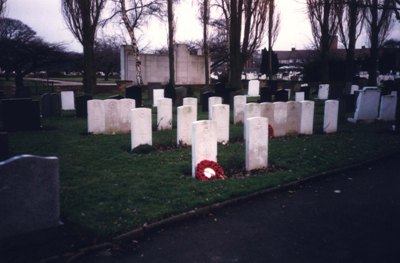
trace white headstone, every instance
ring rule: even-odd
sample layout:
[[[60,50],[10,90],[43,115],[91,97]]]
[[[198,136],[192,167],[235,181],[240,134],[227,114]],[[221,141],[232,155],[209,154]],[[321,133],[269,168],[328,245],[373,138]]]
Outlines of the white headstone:
[[[160,99],[164,98],[164,89],[154,89],[153,92],[153,107],[157,107],[157,103],[158,99]]]
[[[131,109],[135,109],[135,100],[133,99],[125,98],[119,100],[119,104],[120,110],[119,108],[120,114],[120,132],[123,133],[130,133],[131,129]]]
[[[362,91],[359,91],[356,104],[356,108],[354,118],[349,119],[349,121],[354,122],[359,120],[368,121],[374,121],[378,116],[379,107],[380,99],[380,90],[376,87],[364,87]]]
[[[195,111],[195,107],[198,106],[188,105],[182,105],[184,106],[177,107],[177,145],[180,146],[191,145],[192,143],[192,123],[196,121],[197,120],[197,116]]]
[[[396,117],[397,97],[394,95],[383,95],[385,96],[381,96],[380,110],[379,115],[379,119],[385,121],[393,121],[397,118]]]
[[[218,104],[222,104],[222,97],[212,96],[214,97],[209,97],[208,100],[208,106],[209,116],[209,120],[212,120],[212,106]]]
[[[105,121],[105,134],[116,134],[120,133],[121,114],[120,113],[119,100],[115,99],[108,99],[104,100]]]
[[[258,80],[253,80],[255,79],[248,81],[248,96],[259,96],[260,81]]]
[[[152,116],[151,109],[147,108],[137,108],[131,110],[131,149],[133,149],[140,145],[152,145]]]
[[[274,127],[274,104],[271,102],[262,102],[264,103],[260,103],[260,116],[263,117],[268,118],[268,124]]]
[[[287,106],[286,102],[274,102],[274,124],[273,128],[274,132],[274,136],[277,137],[285,136],[286,135],[287,115]]]
[[[74,93],[73,91],[61,91],[61,100],[62,110],[75,110],[75,106]]]
[[[298,101],[299,102],[304,100],[305,98],[305,92],[296,92],[295,95],[295,101]]]
[[[230,113],[230,109],[229,105],[225,104],[217,104],[215,105],[214,105],[212,110],[213,112],[213,116],[212,120],[216,122],[217,130],[217,142],[220,143],[225,144],[229,142],[229,127]]]
[[[193,106],[194,114],[196,116],[196,120],[197,120],[198,104],[198,100],[197,98],[187,97],[185,98],[183,98],[183,105],[189,105]]]
[[[301,103],[296,101],[291,101],[287,102],[287,117],[286,134],[289,135],[295,135],[300,133],[301,111]]]
[[[90,100],[87,102],[88,114],[88,133],[97,134],[103,134],[105,131],[105,118],[104,101],[95,99],[94,100]]]
[[[172,129],[172,99],[168,98],[161,98],[163,99],[158,99],[157,108],[157,130],[168,130]]]
[[[245,103],[244,118],[244,125],[245,127],[246,123],[246,120],[249,118],[256,117],[260,117],[261,115],[261,113],[260,104],[256,103],[247,103],[246,105]],[[246,138],[246,128],[244,127],[244,139]]]
[[[301,113],[300,130],[300,134],[312,135],[313,133],[314,113],[314,101],[302,101],[301,104]]]
[[[329,84],[321,84],[319,85],[318,94],[318,99],[324,100],[328,99],[329,93]]]
[[[339,101],[335,100],[325,100],[324,116],[323,131],[326,133],[333,133],[337,132],[338,119],[339,105]]]
[[[197,164],[204,160],[214,161],[217,162],[217,129],[215,121],[209,120],[203,120],[201,121],[197,121],[192,123],[192,176],[195,177],[195,172]]]
[[[357,85],[351,85],[350,94],[352,95],[356,92],[354,91],[359,91],[359,86]]]
[[[237,124],[244,123],[244,112],[246,101],[246,96],[242,95],[237,95],[235,96],[234,97],[234,124]]]
[[[245,148],[245,156],[246,170],[249,171],[256,169],[260,169],[268,167],[268,119],[263,117],[253,117],[246,120],[245,128],[247,129],[246,133]]]

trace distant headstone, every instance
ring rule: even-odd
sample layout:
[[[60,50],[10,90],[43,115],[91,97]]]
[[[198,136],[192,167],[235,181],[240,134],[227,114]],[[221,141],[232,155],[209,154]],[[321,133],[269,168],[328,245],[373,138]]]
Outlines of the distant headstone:
[[[339,109],[339,101],[337,100],[325,100],[324,116],[323,131],[326,133],[333,133],[337,132],[338,119]]]
[[[381,100],[380,107],[379,115],[378,119],[384,121],[392,121],[396,120],[396,113],[397,101],[397,97],[394,95],[383,95],[385,96],[381,96]]]
[[[183,105],[185,106],[181,106],[177,107],[177,144],[178,146],[182,146],[191,145],[192,143],[192,123],[196,121],[197,121],[197,110],[195,110],[195,106],[191,105]],[[197,109],[197,104],[196,107]]]
[[[61,100],[62,110],[75,110],[75,105],[74,92],[72,91],[61,91]]]
[[[140,107],[143,105],[142,102],[142,88],[139,86],[130,86],[125,89],[125,97],[130,99],[134,99],[135,101],[135,105],[136,107]]]
[[[40,108],[39,101],[34,101],[28,98],[22,98],[20,99],[7,99],[1,100],[0,104],[1,108],[0,112],[2,112],[3,118],[3,129],[6,131],[20,131],[39,130],[41,127]]]
[[[103,134],[105,131],[105,115],[104,100],[99,100],[96,99],[88,101],[88,133],[93,134]]]
[[[305,92],[296,92],[295,95],[295,101],[299,102],[305,100]]]
[[[212,115],[212,120],[216,121],[217,131],[217,142],[220,143],[225,144],[229,142],[229,131],[230,109],[229,105],[225,104],[215,104],[214,106],[213,104]]]
[[[197,121],[198,111],[198,99],[196,98],[191,97],[187,97],[183,99],[183,105],[186,106],[184,105],[189,105],[193,106],[193,109],[194,113],[193,113],[195,116]]]
[[[287,117],[286,134],[289,135],[296,135],[300,133],[301,117],[301,103],[296,101],[291,101],[287,102]]]
[[[214,96],[216,94],[210,91],[206,91],[202,93],[201,97],[202,111],[204,112],[208,112],[209,110],[209,98]]]
[[[120,113],[119,101],[116,99],[105,99],[104,102],[105,129],[104,133],[106,134],[110,134],[112,135],[120,133],[121,114]]]
[[[286,135],[287,115],[287,106],[286,102],[274,102],[274,127],[273,125],[274,132],[274,136],[277,137],[285,136]]]
[[[158,89],[163,89],[162,84],[158,82],[149,82],[147,86],[148,99],[151,100],[153,99],[153,90]]]
[[[354,114],[354,118],[349,118],[349,122],[356,122],[360,120],[365,121],[374,121],[378,116],[380,97],[381,92],[378,88],[374,87],[364,87],[362,91],[358,92],[358,95],[356,105],[356,109]]]
[[[209,97],[208,102],[209,110],[208,108],[209,115],[208,113],[209,119],[210,121],[212,118],[212,106],[218,104],[222,104],[222,98],[220,97],[212,96],[214,97]]]
[[[176,96],[175,105],[178,106],[182,106],[183,104],[183,100],[187,95],[187,88],[182,86],[180,87],[176,87],[175,90]]]
[[[260,88],[260,102],[271,102],[272,100],[272,89],[267,87],[262,87],[264,88]]]
[[[119,128],[120,133],[130,133],[131,129],[131,110],[135,108],[135,100],[133,99],[124,98],[124,99],[119,100],[118,104],[119,104],[120,121]]]
[[[234,117],[234,124],[237,124],[244,123],[244,112],[246,101],[247,99],[245,95],[238,95],[234,96],[234,113],[233,111]]]
[[[41,95],[40,103],[41,105],[41,113],[42,117],[49,117],[53,115],[52,113],[51,100],[51,94],[49,93],[45,93]]]
[[[6,132],[0,132],[0,161],[7,159],[9,156],[9,146],[8,133]]]
[[[314,101],[301,101],[301,113],[300,130],[300,134],[311,135],[313,134],[314,114]]]
[[[87,108],[87,103],[88,101],[93,99],[94,98],[90,95],[88,95],[84,94],[86,95],[77,96],[76,99],[76,116],[82,118],[87,118],[88,111]]]
[[[263,102],[265,103],[260,103],[260,116],[263,117],[268,118],[268,124],[274,127],[274,103],[270,102]]]
[[[192,123],[192,176],[194,179],[197,165],[199,163],[203,160],[213,161],[217,162],[217,125],[215,121],[209,120],[203,120],[201,121],[197,121]]]
[[[287,90],[281,89],[282,90],[278,90],[275,94],[275,101],[278,102],[287,102],[289,98],[289,94]]]
[[[350,91],[350,95],[351,93],[352,95],[356,92],[354,91],[359,91],[359,86],[357,85],[351,85]]]
[[[151,109],[147,108],[137,108],[131,110],[131,150],[141,145],[152,145],[152,116]]]
[[[158,99],[163,99],[164,97],[164,89],[154,89],[153,92],[153,107],[157,107],[157,103]]]
[[[268,164],[268,119],[263,117],[253,117],[247,119],[245,127],[247,131],[246,132],[245,145],[246,143],[245,150],[246,151],[245,156],[246,170],[249,171],[257,169],[267,168]]]
[[[163,99],[158,99],[157,106],[157,130],[171,130],[172,128],[172,99],[170,98],[161,98]]]
[[[58,226],[60,225],[59,188],[59,162],[57,157],[42,157],[26,155],[20,155],[12,158],[0,163],[0,209],[1,213],[0,222],[0,239],[34,231]]]
[[[252,79],[252,80],[249,81],[248,86],[248,96],[259,96],[260,94],[260,82],[261,81]]]
[[[323,100],[324,100],[328,99],[329,95],[329,84],[321,84],[319,85],[318,94],[318,99]]]

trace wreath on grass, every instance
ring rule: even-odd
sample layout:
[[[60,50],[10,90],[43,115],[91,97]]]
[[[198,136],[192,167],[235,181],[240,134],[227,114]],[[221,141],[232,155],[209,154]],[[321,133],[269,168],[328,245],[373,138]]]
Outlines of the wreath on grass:
[[[270,137],[270,138],[274,137],[274,132],[273,128],[269,123],[268,128],[268,137]]]
[[[196,167],[196,178],[201,181],[213,180],[218,179],[225,179],[224,171],[220,165],[216,162],[208,160],[202,160]]]

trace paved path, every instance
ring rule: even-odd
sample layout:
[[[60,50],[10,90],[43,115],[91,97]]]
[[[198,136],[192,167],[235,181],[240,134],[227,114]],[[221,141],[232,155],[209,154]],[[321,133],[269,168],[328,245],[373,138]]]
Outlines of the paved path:
[[[115,256],[106,251],[80,259],[79,263],[95,262],[99,263],[118,262],[273,262],[284,263],[288,262],[307,263],[349,262],[353,263],[377,262],[381,263],[400,262],[400,156],[395,156],[384,161],[362,168],[305,183],[277,192],[267,194],[220,210],[207,216],[164,229],[140,241],[134,241],[128,250]]]

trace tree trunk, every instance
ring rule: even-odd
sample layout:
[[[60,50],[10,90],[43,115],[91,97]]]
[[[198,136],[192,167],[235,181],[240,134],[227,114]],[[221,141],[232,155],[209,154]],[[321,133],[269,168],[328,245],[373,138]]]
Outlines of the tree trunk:
[[[349,36],[348,34],[349,40],[348,47],[346,55],[346,77],[345,75],[346,82],[352,82],[353,78],[355,74],[354,69],[354,53],[356,41],[357,22],[358,14],[357,16],[358,10],[357,4],[355,0],[352,0],[349,5],[349,15],[350,19],[349,23]]]
[[[21,73],[17,72],[16,71],[15,80],[15,97],[18,98],[31,98],[32,96],[29,87],[25,87],[23,81],[24,76]]]
[[[330,40],[331,36],[329,34],[329,18],[331,5],[329,1],[328,0],[324,0],[324,7],[323,11],[324,13],[323,20],[323,24],[321,30],[321,45],[320,43],[321,59],[322,64],[321,67],[321,81],[324,83],[329,83],[329,58]]]
[[[268,80],[272,81],[272,36],[273,24],[274,6],[274,0],[270,0],[269,5],[269,13],[268,32],[268,66],[269,64],[268,71]]]
[[[92,94],[95,92],[96,82],[95,61],[95,56],[94,52],[93,43],[89,40],[85,39],[83,44],[83,52],[84,66],[83,81],[83,85],[84,93],[87,94]]]
[[[230,29],[230,55],[229,59],[230,71],[229,77],[230,87],[238,91],[241,87],[242,62],[240,39],[241,35],[241,24],[242,8],[243,4],[242,0],[230,0],[231,6]]]
[[[203,25],[203,46],[205,74],[205,85],[208,89],[210,81],[209,62],[209,56],[208,37],[208,33],[209,13],[209,0],[204,0],[203,13],[203,20],[204,18]]]
[[[169,75],[170,79],[169,81],[174,87],[175,85],[175,81],[174,56],[174,36],[175,32],[174,25],[173,2],[173,0],[169,0],[167,1],[168,23],[168,44],[169,64]]]
[[[374,86],[377,84],[377,76],[378,62],[379,42],[379,38],[378,17],[378,5],[377,0],[374,0],[372,4],[371,11],[371,25],[370,40],[371,44],[370,53],[369,70],[368,71],[369,75],[369,79],[368,84]]]

